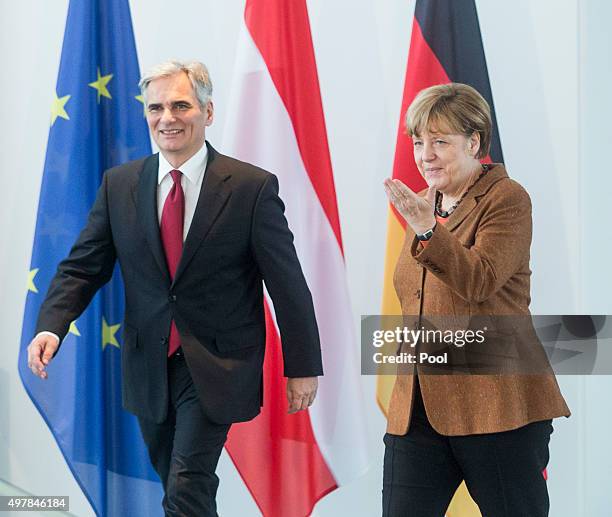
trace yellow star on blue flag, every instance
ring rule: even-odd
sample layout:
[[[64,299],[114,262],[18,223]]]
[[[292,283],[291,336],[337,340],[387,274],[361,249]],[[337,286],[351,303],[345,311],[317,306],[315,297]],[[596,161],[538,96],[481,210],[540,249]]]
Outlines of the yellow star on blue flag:
[[[138,95],[134,98],[143,104],[143,114],[146,118],[146,104],[143,95]]]
[[[27,284],[27,288],[30,293],[30,291],[38,294],[38,290],[34,282],[34,279],[37,274],[39,270],[39,268],[35,268],[31,270],[30,270],[28,274]]]
[[[91,87],[97,90],[97,100],[99,104],[101,95],[110,99],[112,98],[107,86],[110,81],[113,77],[113,74],[109,74],[102,76],[99,67],[97,69],[97,80],[88,84]]]
[[[81,335],[79,330],[76,325],[76,321],[72,321],[69,328],[69,333],[70,333],[78,337],[82,336]]]
[[[66,120],[69,120],[69,116],[65,109],[65,106],[71,96],[70,95],[66,95],[60,98],[58,98],[57,94],[54,90],[54,97],[52,102],[51,111],[51,125],[52,127],[58,117],[60,117]]]
[[[102,318],[102,347],[103,351],[108,345],[110,345],[120,349],[120,346],[115,336],[116,332],[120,329],[121,324],[111,325],[108,324],[105,318]]]

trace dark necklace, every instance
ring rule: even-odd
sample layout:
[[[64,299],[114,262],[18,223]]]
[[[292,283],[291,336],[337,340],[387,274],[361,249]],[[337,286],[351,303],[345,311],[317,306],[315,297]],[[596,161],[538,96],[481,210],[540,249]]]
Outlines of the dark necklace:
[[[446,218],[450,216],[456,209],[466,196],[469,191],[489,170],[489,164],[481,164],[482,169],[479,175],[473,183],[468,187],[460,198],[446,211],[441,208],[443,194],[439,190],[436,194],[435,211],[436,215],[442,218]]]

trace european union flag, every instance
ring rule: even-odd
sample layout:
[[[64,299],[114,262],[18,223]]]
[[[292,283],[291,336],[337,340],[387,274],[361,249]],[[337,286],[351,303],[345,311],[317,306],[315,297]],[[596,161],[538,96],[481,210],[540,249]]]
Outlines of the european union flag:
[[[86,311],[71,326],[57,356],[48,368],[49,378],[45,381],[34,376],[27,367],[27,346],[33,337],[40,305],[58,263],[65,257],[85,223],[88,212],[93,203],[105,169],[150,154],[150,142],[138,89],[139,71],[128,0],[72,0],[69,5],[59,73],[51,113],[51,124],[40,196],[29,278],[18,368],[25,388],[52,432],[73,474],[98,515],[144,516],[161,515],[162,486],[151,465],[135,418],[121,408],[120,354],[124,300],[122,281],[117,267],[112,279],[96,296]]]

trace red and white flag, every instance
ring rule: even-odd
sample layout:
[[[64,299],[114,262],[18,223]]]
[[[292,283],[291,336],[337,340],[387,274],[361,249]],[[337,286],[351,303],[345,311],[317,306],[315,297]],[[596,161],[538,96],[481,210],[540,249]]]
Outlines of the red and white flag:
[[[320,380],[317,400],[309,410],[288,416],[279,334],[270,303],[266,300],[267,346],[264,370],[264,407],[261,415],[251,422],[232,426],[226,448],[264,517],[304,517],[310,514],[317,501],[331,491],[364,473],[367,468],[366,434],[359,376],[359,350],[349,301],[336,196],[307,9],[305,0],[247,0],[240,39],[223,143],[223,152],[275,173],[279,179],[281,197],[286,205],[286,216],[295,237],[295,246],[312,295],[320,334],[325,374]]]

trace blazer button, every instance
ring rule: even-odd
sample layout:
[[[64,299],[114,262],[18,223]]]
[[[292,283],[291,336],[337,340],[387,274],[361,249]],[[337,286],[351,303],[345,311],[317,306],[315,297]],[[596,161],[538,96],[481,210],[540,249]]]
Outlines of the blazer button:
[[[173,294],[171,295],[169,295],[168,300],[171,302],[176,302],[177,298],[177,296]]]
[[[415,294],[416,298],[419,299],[421,298],[421,289],[417,289],[414,294]]]
[[[162,345],[164,345],[168,343],[168,338],[166,337],[162,337],[161,340],[160,339]]]

